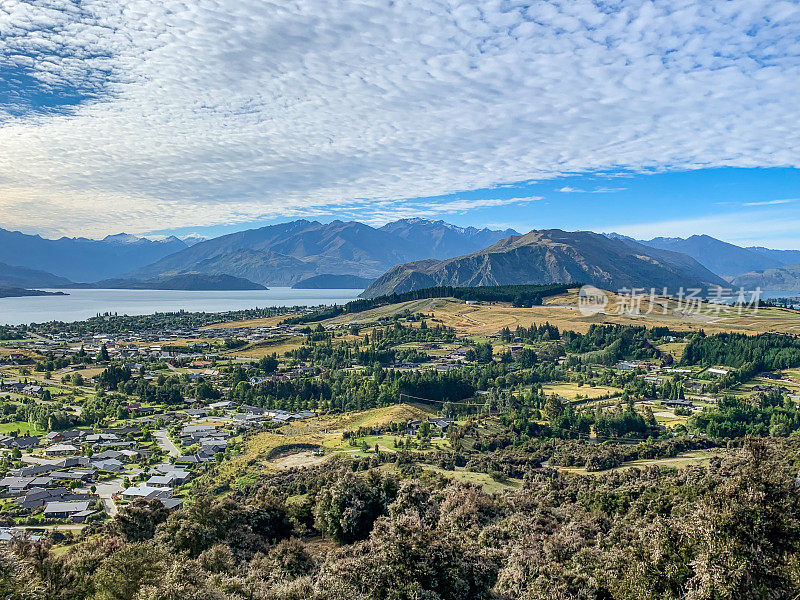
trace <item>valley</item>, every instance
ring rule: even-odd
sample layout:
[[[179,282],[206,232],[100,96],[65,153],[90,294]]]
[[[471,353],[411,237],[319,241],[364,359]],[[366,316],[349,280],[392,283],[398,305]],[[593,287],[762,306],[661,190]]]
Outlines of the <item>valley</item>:
[[[615,314],[626,299],[610,292],[606,312],[585,317],[578,308],[578,289],[567,286],[450,287],[410,292],[423,298],[395,302],[396,296],[314,308],[290,306],[212,313],[179,312],[137,316],[105,315],[71,323],[55,322],[0,328],[0,533],[15,548],[27,538],[46,544],[49,560],[80,577],[84,568],[77,557],[102,540],[117,540],[125,552],[152,549],[158,569],[175,563],[170,554],[200,563],[216,552],[237,552],[253,561],[291,546],[311,565],[298,585],[329,585],[331,564],[345,568],[339,553],[374,544],[407,544],[397,527],[422,506],[438,515],[415,534],[442,538],[452,519],[479,520],[446,543],[456,552],[509,519],[526,521],[530,498],[550,498],[555,490],[589,490],[599,503],[587,513],[569,501],[552,500],[569,514],[564,527],[583,526],[596,517],[607,518],[609,535],[619,527],[646,526],[634,508],[614,508],[613,499],[634,489],[640,503],[648,495],[695,510],[670,490],[689,485],[704,503],[731,481],[750,481],[756,468],[767,469],[776,484],[794,476],[777,466],[800,456],[794,433],[800,429],[800,346],[794,333],[800,326],[800,311],[768,305],[741,315],[738,309],[700,302],[695,312],[674,298],[652,298],[637,305],[643,314]],[[532,541],[514,534],[493,552],[508,553]],[[185,536],[181,530],[212,527],[206,537]],[[500,587],[507,566],[497,566],[491,579]],[[202,586],[212,590],[219,582],[202,574]],[[233,518],[247,525],[212,528]],[[774,456],[755,466],[750,454]],[[684,539],[686,552],[698,551],[691,538]],[[587,568],[601,573],[605,559]],[[471,560],[485,561],[481,552],[470,552]],[[530,305],[516,307],[506,296]]]

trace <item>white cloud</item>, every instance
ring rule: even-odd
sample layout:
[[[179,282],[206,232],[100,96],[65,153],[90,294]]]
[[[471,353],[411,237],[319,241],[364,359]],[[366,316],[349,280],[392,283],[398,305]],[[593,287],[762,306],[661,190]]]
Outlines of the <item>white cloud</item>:
[[[586,1],[541,2],[436,0],[402,3],[305,0],[296,4],[258,0],[133,0],[121,4],[110,0],[29,2],[5,0],[0,11],[0,70],[23,69],[53,95],[69,90],[89,100],[58,115],[33,110],[19,117],[26,90],[0,108],[0,226],[70,234],[101,234],[244,222],[278,216],[358,215],[369,220],[414,211],[404,198],[428,197],[575,172],[733,166],[800,166],[800,131],[795,125],[800,82],[797,35],[800,12],[796,3],[759,0],[653,2],[633,0],[612,8]],[[476,208],[455,201],[438,205],[439,213]]]
[[[565,186],[557,190],[558,191],[564,193],[590,193],[594,194],[613,193],[623,191],[627,189],[622,187],[602,187],[596,188],[592,190],[588,190],[579,188],[575,188],[570,186]]]
[[[775,205],[788,204],[793,202],[795,200],[789,199],[774,199],[776,200],[763,201],[747,202],[742,205],[747,206],[760,206]]]

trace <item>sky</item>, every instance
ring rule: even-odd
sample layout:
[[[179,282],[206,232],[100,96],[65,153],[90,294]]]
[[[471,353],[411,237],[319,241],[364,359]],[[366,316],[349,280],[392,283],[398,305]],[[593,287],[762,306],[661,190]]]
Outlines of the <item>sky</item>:
[[[462,1],[210,0],[81,0],[1,0],[0,5],[0,227],[53,237],[63,235],[97,237],[116,233],[213,235],[297,218],[358,220],[377,225],[399,218],[417,216],[482,227],[590,229],[647,238],[705,233],[737,243],[800,249],[800,129],[797,124],[800,89],[800,2],[773,0]]]

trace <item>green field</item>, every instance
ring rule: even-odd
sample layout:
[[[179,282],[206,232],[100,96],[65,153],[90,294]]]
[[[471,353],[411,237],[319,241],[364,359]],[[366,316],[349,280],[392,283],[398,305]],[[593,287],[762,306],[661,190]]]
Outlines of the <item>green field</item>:
[[[19,430],[22,435],[29,431],[31,435],[45,435],[45,431],[33,428],[28,422],[22,421],[15,421],[7,423],[0,423],[0,434],[8,435],[11,431]]]

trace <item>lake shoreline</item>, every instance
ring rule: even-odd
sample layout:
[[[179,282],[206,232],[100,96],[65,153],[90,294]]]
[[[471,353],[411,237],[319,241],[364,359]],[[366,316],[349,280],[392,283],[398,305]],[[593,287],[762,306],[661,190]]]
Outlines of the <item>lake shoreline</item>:
[[[43,291],[58,293],[62,295],[32,296],[0,298],[0,325],[17,325],[55,321],[73,322],[81,321],[99,314],[142,315],[164,312],[219,312],[276,306],[314,306],[340,304],[356,299],[362,289],[323,289],[299,290],[286,287],[275,287],[265,290],[203,291],[123,289],[94,289],[76,288],[48,289]]]

